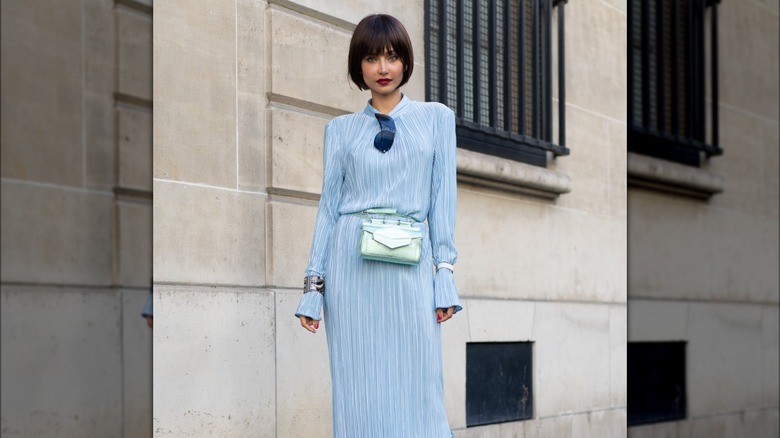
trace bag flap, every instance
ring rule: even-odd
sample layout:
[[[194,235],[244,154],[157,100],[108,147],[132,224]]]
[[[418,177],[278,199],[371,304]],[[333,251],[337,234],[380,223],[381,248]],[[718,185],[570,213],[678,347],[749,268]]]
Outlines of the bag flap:
[[[379,226],[371,224],[364,224],[363,228],[364,230],[372,233],[374,240],[392,249],[402,247],[410,244],[412,239],[422,237],[422,233],[419,229],[412,227],[406,227],[391,225]]]

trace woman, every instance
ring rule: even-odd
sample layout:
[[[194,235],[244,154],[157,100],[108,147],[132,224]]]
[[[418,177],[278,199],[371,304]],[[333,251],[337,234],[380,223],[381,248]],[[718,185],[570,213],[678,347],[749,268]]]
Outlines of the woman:
[[[451,437],[443,402],[440,325],[461,309],[453,280],[453,267],[457,254],[453,241],[456,204],[455,124],[453,112],[442,104],[413,102],[399,90],[408,81],[413,69],[413,51],[407,32],[399,20],[387,15],[372,15],[363,19],[354,31],[350,45],[348,64],[350,78],[362,90],[370,89],[371,98],[363,111],[335,118],[325,128],[323,185],[303,294],[296,313],[302,326],[314,334],[319,327],[320,309],[324,300],[333,394],[333,432],[336,437],[393,437],[414,438]],[[412,221],[422,232],[422,250],[418,264],[409,265],[362,259],[359,248],[363,223],[372,219]]]

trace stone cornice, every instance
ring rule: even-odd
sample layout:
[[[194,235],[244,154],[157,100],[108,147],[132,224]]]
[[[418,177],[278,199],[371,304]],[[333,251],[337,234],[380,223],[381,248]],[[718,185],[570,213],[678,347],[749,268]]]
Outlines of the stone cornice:
[[[457,166],[458,180],[467,183],[515,193],[519,193],[551,199],[555,199],[558,195],[571,192],[571,178],[566,174],[527,164],[462,149],[457,149]]]
[[[705,199],[723,191],[724,180],[722,176],[702,169],[639,154],[629,152],[627,158],[628,184],[654,190]]]

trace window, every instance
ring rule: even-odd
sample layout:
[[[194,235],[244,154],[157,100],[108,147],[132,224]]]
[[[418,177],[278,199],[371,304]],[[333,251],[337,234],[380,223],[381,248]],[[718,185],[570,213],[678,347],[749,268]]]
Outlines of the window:
[[[548,153],[555,155],[568,155],[569,151],[565,146],[564,93],[564,0],[426,0],[426,100],[442,102],[456,112],[458,147],[545,167]],[[552,55],[553,6],[557,8],[558,74],[558,144],[553,141]]]
[[[685,375],[686,365],[685,354],[686,342],[629,342],[627,360],[628,426],[683,419],[686,417],[686,382]]]
[[[532,357],[532,342],[496,342],[494,343],[467,343],[466,386],[466,417],[467,427],[533,418]]]
[[[628,4],[629,36],[628,54],[629,98],[628,150],[639,153],[698,167],[707,157],[723,153],[718,144],[717,5],[716,0],[630,0]],[[710,87],[711,103],[708,113],[705,97],[707,83]],[[709,31],[709,59],[707,55],[707,31]],[[705,132],[707,123],[712,127],[709,135]]]

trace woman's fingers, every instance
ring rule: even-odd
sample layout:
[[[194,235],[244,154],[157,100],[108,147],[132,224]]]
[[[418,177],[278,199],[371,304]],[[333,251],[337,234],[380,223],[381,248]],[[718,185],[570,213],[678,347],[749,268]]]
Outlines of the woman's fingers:
[[[454,314],[455,307],[454,306],[445,310],[440,308],[436,309],[437,318],[437,322],[441,323],[446,321],[451,318]]]
[[[303,327],[312,333],[316,333],[316,329],[320,328],[319,327],[319,321],[317,320],[313,320],[312,318],[304,316],[300,316],[299,318],[302,326]]]

